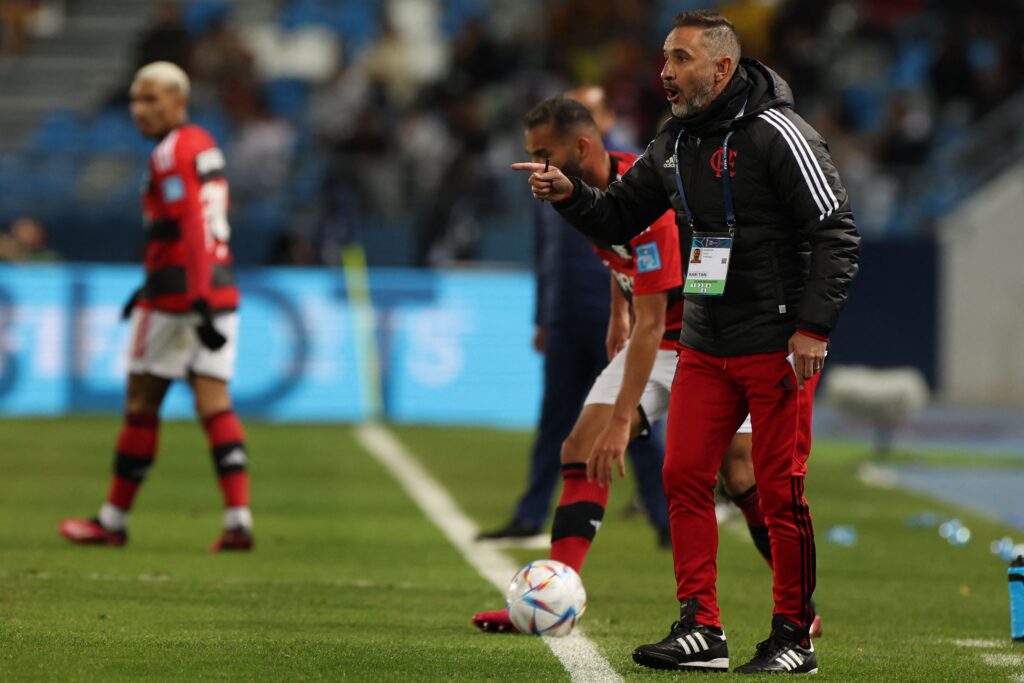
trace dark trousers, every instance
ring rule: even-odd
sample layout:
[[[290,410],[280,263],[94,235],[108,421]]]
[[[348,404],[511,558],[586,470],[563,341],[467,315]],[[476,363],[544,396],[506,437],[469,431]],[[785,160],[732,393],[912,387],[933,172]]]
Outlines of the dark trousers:
[[[544,527],[550,513],[553,493],[560,480],[560,457],[561,445],[571,431],[582,409],[583,403],[595,379],[608,363],[604,343],[608,325],[604,321],[559,325],[545,328],[544,387],[540,419],[531,457],[528,487],[517,503],[515,519],[528,526]],[[660,430],[656,429],[650,438],[635,440],[629,448],[640,494],[654,526],[668,527],[668,514],[661,473],[664,454],[664,448]]]

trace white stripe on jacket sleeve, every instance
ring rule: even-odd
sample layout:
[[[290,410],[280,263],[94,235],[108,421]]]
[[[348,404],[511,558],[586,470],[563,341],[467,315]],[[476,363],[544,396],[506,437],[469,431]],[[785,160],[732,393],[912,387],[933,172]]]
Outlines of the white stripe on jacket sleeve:
[[[832,191],[818,161],[806,140],[793,123],[777,111],[770,109],[758,115],[776,129],[789,146],[807,186],[813,200],[820,211],[819,220],[823,219],[839,208],[839,202]]]

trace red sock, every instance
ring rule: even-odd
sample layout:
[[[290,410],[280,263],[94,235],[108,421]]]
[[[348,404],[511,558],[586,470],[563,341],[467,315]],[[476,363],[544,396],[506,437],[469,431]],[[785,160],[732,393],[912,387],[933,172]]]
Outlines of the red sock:
[[[244,443],[244,434],[241,424],[233,410],[226,410],[203,420],[220,486],[223,494],[225,507],[247,507],[249,503],[249,481],[246,469],[247,459]]]
[[[131,509],[134,499],[152,464],[157,450],[159,419],[158,415],[140,414],[125,414],[125,421],[117,440],[113,477],[106,501],[126,511]]]
[[[571,463],[562,465],[563,489],[554,517],[552,529],[551,559],[559,561],[580,572],[590,547],[602,521],[609,493],[609,486],[599,486],[597,482],[588,482],[586,476],[586,463]]]
[[[745,492],[731,498],[743,514],[747,523],[749,532],[756,547],[770,566],[772,566],[772,559],[769,534],[761,508],[759,494],[755,485]]]

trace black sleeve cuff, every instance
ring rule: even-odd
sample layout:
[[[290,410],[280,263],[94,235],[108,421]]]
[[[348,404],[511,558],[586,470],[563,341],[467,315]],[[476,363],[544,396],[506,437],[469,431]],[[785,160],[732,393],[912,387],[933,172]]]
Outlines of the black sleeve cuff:
[[[831,328],[818,324],[805,321],[798,321],[796,326],[798,330],[805,331],[812,335],[826,339],[829,339],[831,335]]]

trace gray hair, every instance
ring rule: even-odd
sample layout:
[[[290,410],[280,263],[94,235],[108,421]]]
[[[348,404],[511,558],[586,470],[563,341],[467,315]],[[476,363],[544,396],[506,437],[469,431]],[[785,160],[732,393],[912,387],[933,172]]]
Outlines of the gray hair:
[[[673,28],[692,27],[698,27],[703,29],[701,40],[702,44],[707,48],[712,59],[716,60],[727,55],[735,65],[741,57],[741,47],[739,38],[734,26],[730,21],[720,14],[707,10],[683,11],[674,18]]]

